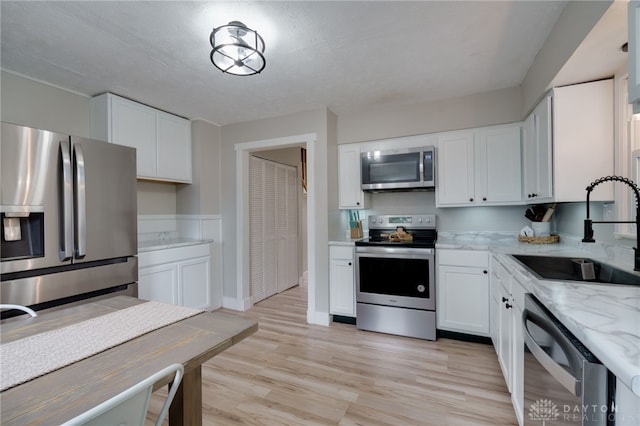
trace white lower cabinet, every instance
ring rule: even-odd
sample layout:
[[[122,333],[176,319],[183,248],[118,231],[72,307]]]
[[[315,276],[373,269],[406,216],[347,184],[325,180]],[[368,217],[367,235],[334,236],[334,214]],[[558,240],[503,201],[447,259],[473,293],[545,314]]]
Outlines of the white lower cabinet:
[[[615,404],[616,409],[615,416],[615,426],[637,426],[640,422],[640,397],[633,393],[633,391],[618,379],[616,377]]]
[[[159,265],[143,268],[139,268],[139,282],[138,297],[142,299],[156,301],[171,304],[178,305],[178,271],[176,262],[167,264]]]
[[[213,306],[211,283],[211,244],[194,245],[139,253],[139,298],[201,309],[209,309]]]
[[[523,402],[524,394],[524,343],[521,324],[524,307],[525,290],[505,266],[497,260],[495,256],[491,259],[491,297],[494,321],[492,325],[491,336],[498,358],[499,363],[508,389],[511,395],[512,404],[519,424],[523,424],[524,416]]]
[[[335,315],[354,317],[356,316],[355,287],[355,276],[354,272],[355,258],[355,248],[352,246],[330,246],[329,250],[330,254],[330,314]]]
[[[488,337],[490,332],[489,303],[489,262],[488,253],[484,251],[439,249],[437,253],[437,307],[436,312],[438,329]]]
[[[519,424],[524,424],[524,417],[524,344],[522,318],[524,310],[525,290],[515,278],[511,276],[511,291],[514,303],[512,310],[512,327],[511,348],[512,352],[511,373],[511,396],[512,402]]]

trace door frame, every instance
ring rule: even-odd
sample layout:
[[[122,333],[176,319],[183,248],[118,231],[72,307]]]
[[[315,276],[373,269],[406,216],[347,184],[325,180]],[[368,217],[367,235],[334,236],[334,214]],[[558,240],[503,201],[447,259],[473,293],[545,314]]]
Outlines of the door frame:
[[[236,251],[236,259],[237,291],[238,299],[243,302],[243,310],[248,310],[252,305],[250,291],[250,246],[249,231],[250,227],[249,188],[250,153],[257,151],[294,147],[304,147],[307,151],[307,259],[308,282],[307,303],[307,323],[318,323],[315,313],[316,309],[315,295],[316,275],[314,259],[316,255],[316,195],[315,187],[317,182],[315,174],[316,168],[314,163],[317,138],[317,133],[304,134],[235,144],[236,156],[236,210],[238,218],[236,222],[236,233],[238,240]]]

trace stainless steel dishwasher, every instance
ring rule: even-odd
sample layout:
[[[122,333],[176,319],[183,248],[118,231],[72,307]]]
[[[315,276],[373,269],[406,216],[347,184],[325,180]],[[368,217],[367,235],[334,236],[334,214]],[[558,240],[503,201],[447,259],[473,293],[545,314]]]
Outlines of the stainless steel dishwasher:
[[[522,320],[524,343],[524,425],[610,425],[612,407],[608,381],[609,373],[605,366],[552,315],[534,296],[527,294]]]

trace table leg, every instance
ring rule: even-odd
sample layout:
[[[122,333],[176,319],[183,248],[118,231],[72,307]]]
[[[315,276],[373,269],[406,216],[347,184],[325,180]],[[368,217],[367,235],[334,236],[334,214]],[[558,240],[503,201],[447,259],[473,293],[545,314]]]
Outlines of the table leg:
[[[201,365],[185,373],[169,410],[169,425],[174,426],[202,426],[202,386]]]

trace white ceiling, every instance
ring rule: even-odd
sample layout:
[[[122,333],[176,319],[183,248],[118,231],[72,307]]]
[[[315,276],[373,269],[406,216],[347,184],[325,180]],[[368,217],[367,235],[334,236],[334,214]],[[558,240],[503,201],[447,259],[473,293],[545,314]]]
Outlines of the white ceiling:
[[[338,115],[373,108],[386,108],[478,93],[520,85],[567,1],[416,1],[412,2],[384,1],[195,2],[191,1],[1,1],[1,50],[0,65],[3,69],[91,96],[109,91],[188,118],[200,118],[222,125],[327,107]],[[232,20],[239,20],[259,31],[266,41],[266,67],[261,74],[247,77],[225,75],[209,62],[209,35],[213,27],[225,24]]]

